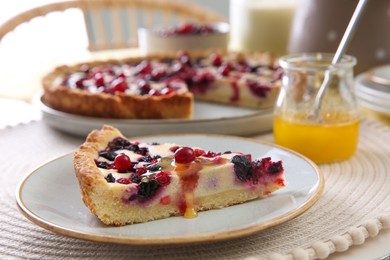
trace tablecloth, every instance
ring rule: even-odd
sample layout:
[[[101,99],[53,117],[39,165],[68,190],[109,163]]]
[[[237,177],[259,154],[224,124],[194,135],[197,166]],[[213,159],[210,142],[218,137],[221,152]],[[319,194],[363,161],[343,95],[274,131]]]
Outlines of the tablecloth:
[[[82,138],[69,135],[50,128],[42,121],[38,121],[6,128],[0,130],[1,165],[2,167],[0,197],[0,259],[20,259],[24,258],[37,259],[170,259],[310,259],[325,258],[334,252],[347,250],[354,245],[364,244],[368,237],[378,235],[383,228],[390,228],[390,128],[378,122],[366,120],[361,125],[358,151],[351,159],[338,163],[319,165],[325,177],[325,190],[318,202],[306,212],[294,219],[282,224],[247,237],[214,243],[179,246],[163,246],[143,247],[98,243],[63,236],[44,229],[27,220],[17,209],[15,195],[18,183],[29,173],[38,166],[59,156],[72,151],[83,142]],[[272,135],[268,134],[252,137],[259,139],[272,140]]]

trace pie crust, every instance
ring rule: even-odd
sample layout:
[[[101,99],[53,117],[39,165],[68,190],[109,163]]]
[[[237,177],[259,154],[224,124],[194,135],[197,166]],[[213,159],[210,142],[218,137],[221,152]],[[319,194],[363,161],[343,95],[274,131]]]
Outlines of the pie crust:
[[[258,109],[269,108],[273,106],[280,87],[280,77],[281,73],[275,57],[268,53],[257,53],[249,54],[237,53],[191,52],[178,55],[165,53],[146,56],[135,57],[119,60],[111,60],[82,63],[71,66],[62,66],[55,69],[43,78],[43,102],[50,107],[57,110],[78,115],[106,118],[144,119],[192,118],[194,98],[205,101]],[[69,83],[69,78],[81,75],[82,68],[88,68],[89,73],[86,77],[93,77],[99,69],[105,69],[116,66],[126,66],[126,83],[133,88],[142,80],[159,90],[164,86],[168,86],[172,80],[185,80],[185,85],[166,94],[150,94],[140,94],[139,90],[113,91],[109,94],[106,87],[113,82],[117,76],[105,75],[105,79],[110,78],[103,87],[92,83],[87,87],[79,88]],[[160,67],[165,68],[170,76],[166,76],[162,79],[151,78],[153,71],[148,74],[141,74],[134,69],[142,62],[147,62],[155,64],[154,70]],[[221,56],[226,64],[235,64],[230,73],[223,70],[224,64],[212,65],[209,60],[217,55]],[[187,60],[183,63],[182,59],[183,55],[189,58],[194,66],[187,74],[175,71],[176,66],[186,65]],[[206,84],[202,83],[202,78],[206,74]],[[196,80],[200,82],[190,86]],[[213,78],[207,82],[207,77]],[[89,72],[95,70],[94,74]]]

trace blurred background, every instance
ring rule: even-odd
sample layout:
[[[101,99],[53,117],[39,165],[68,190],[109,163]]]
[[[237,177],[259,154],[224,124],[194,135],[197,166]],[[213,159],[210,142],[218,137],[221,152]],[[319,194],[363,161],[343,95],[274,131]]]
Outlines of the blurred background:
[[[80,10],[69,10],[62,14],[49,14],[50,22],[46,22],[41,19],[36,19],[27,25],[21,25],[15,31],[1,39],[0,58],[0,92],[0,97],[11,98],[18,98],[29,101],[40,87],[40,77],[57,65],[74,61],[88,59],[91,54],[87,51],[88,43],[87,35],[85,30],[83,14]],[[0,1],[0,25],[17,14],[28,9],[48,3],[57,2],[53,0],[20,0],[16,1]],[[208,7],[214,11],[219,13],[228,20],[229,12],[229,1],[223,0],[215,0],[211,1],[203,0],[191,0],[191,1]],[[41,39],[50,39],[49,41]]]

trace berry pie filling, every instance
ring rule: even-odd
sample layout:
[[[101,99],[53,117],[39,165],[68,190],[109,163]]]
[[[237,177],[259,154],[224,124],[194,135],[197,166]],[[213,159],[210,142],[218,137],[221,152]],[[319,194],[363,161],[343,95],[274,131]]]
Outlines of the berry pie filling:
[[[167,29],[164,29],[156,30],[156,34],[160,36],[165,36],[163,37],[169,36],[190,35],[201,35],[208,34],[217,33],[218,31],[215,27],[209,24],[202,24],[188,23],[184,23],[177,26],[173,26]]]
[[[189,91],[200,97],[209,93],[213,95],[218,81],[226,81],[230,87],[230,91],[222,90],[229,93],[228,99],[233,103],[241,98],[243,90],[240,91],[239,85],[244,85],[250,95],[259,98],[265,98],[275,82],[280,81],[282,73],[280,68],[269,64],[264,61],[249,57],[242,60],[228,56],[215,53],[206,57],[198,58],[192,57],[183,51],[175,58],[143,60],[138,62],[102,64],[91,67],[86,64],[81,65],[77,71],[73,71],[62,76],[57,82],[60,85],[73,89],[85,91],[92,93],[104,93],[112,95],[120,94],[124,94],[144,96],[159,96],[170,95],[175,93],[182,94]]]
[[[225,191],[234,190],[238,187],[250,190],[261,189],[262,196],[266,196],[278,188],[285,186],[285,181],[283,175],[284,169],[281,161],[273,162],[269,157],[258,160],[252,160],[251,156],[238,152],[227,151],[223,153],[203,150],[203,149],[166,143],[165,144],[153,143],[149,144],[131,141],[122,137],[117,137],[108,143],[107,147],[99,152],[95,162],[105,180],[112,190],[117,192],[124,204],[143,206],[156,205],[174,205],[184,217],[189,218],[196,217],[197,213],[196,208],[197,198],[215,194]]]

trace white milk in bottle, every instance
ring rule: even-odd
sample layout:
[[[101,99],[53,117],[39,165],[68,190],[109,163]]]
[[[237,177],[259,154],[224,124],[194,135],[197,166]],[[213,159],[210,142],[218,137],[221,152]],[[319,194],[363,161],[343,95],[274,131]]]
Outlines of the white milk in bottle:
[[[287,53],[287,48],[290,30],[296,5],[296,0],[230,0],[230,23],[231,27],[230,40],[230,49],[237,51],[269,51],[279,55],[283,55]]]

